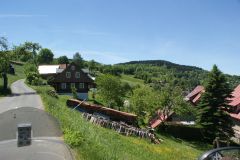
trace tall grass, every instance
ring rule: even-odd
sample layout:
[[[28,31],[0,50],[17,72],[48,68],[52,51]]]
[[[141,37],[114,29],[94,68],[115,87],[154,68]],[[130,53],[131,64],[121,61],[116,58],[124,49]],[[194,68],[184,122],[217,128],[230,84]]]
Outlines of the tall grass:
[[[154,160],[193,160],[197,158],[203,151],[197,147],[199,145],[192,145],[189,143],[181,141],[181,142],[175,140],[171,138],[164,136],[160,137],[165,141],[159,145],[152,144],[147,140],[134,137],[126,137],[119,134],[111,130],[99,127],[84,120],[80,115],[79,111],[74,111],[66,107],[66,100],[70,97],[66,96],[59,96],[59,99],[49,96],[47,93],[47,91],[53,88],[46,86],[39,86],[37,87],[33,87],[41,96],[45,106],[46,111],[51,114],[59,120],[61,127],[64,133],[64,138],[65,142],[69,144],[76,152],[76,158],[80,160],[113,160],[117,159],[122,160],[145,160],[149,159]]]

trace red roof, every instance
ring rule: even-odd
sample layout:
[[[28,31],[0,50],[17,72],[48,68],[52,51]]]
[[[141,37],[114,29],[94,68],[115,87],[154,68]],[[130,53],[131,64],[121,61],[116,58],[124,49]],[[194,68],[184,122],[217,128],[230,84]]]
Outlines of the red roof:
[[[234,90],[232,93],[232,97],[233,96],[230,100],[232,101],[228,104],[232,106],[234,106],[232,107],[239,106],[240,104],[240,85],[238,85]]]
[[[204,91],[204,87],[199,85],[200,86],[198,86],[190,93],[186,96],[186,98],[187,100],[193,102],[191,103],[196,104],[200,99],[202,94],[205,90]]]
[[[236,114],[237,113],[230,113],[229,115],[233,118],[239,120],[240,120],[240,113]]]
[[[162,122],[167,120],[174,112],[171,112],[169,116],[165,116],[160,112],[157,113],[157,117],[156,117],[152,120],[150,122],[150,126],[151,128],[155,128],[161,124]]]

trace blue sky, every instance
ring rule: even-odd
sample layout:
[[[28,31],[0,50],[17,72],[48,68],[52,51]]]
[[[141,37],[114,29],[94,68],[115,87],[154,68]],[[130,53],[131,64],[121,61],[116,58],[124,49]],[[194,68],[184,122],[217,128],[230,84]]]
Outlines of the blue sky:
[[[75,52],[80,52],[83,58],[88,60],[93,59],[105,64],[111,64],[133,60],[142,60],[159,59],[166,60],[180,64],[197,66],[209,70],[216,63],[224,73],[240,75],[240,67],[239,63],[240,55],[240,0],[64,0],[6,0],[1,2],[0,7],[0,36],[5,36],[12,44],[18,44],[28,41],[38,42],[44,47],[49,48],[53,51],[56,57],[66,55],[71,58]]]

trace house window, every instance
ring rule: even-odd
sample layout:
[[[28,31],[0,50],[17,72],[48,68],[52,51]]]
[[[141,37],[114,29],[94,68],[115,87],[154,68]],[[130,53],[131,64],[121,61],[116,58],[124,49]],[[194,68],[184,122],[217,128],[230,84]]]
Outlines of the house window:
[[[71,78],[71,72],[66,72],[66,78]]]
[[[61,89],[65,90],[66,88],[66,83],[61,83]]]
[[[82,89],[84,88],[84,83],[79,83],[79,88]]]
[[[75,66],[71,66],[71,70],[75,70]]]
[[[80,72],[76,72],[75,74],[75,78],[80,78]]]
[[[71,83],[71,88],[75,88],[75,83]]]

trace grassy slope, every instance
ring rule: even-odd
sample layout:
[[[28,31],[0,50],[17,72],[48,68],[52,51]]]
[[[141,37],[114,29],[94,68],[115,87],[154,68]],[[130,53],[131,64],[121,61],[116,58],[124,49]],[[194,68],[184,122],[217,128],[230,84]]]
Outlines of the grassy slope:
[[[128,75],[122,74],[121,76],[121,80],[122,82],[126,82],[133,86],[138,85],[143,85],[144,83],[144,81],[140,79],[134,78],[133,75]]]
[[[85,120],[81,117],[79,112],[70,110],[66,106],[66,100],[70,97],[66,96],[60,96],[59,99],[54,98],[46,94],[47,90],[52,89],[47,86],[40,86],[38,87],[33,87],[41,96],[47,111],[54,116],[60,121],[61,127],[65,134],[64,138],[67,143],[74,144],[72,141],[76,141],[77,144],[73,148],[76,152],[77,159],[91,160],[102,159],[107,159],[111,160],[115,159],[136,160],[143,160],[147,159],[156,160],[154,159],[169,160],[195,159],[204,151],[197,145],[192,145],[186,142],[180,142],[168,137],[160,136],[165,141],[159,145],[155,145],[146,140],[132,137],[126,137],[119,134],[111,130],[107,129],[91,124]]]
[[[20,79],[26,78],[25,77],[23,66],[18,65],[14,65],[15,71],[15,75],[8,74],[8,86],[10,87],[11,84],[16,81]],[[0,78],[0,90],[2,89],[3,84],[3,80],[4,79]],[[3,93],[0,91],[0,96],[4,96],[8,94],[11,94],[9,93]]]

